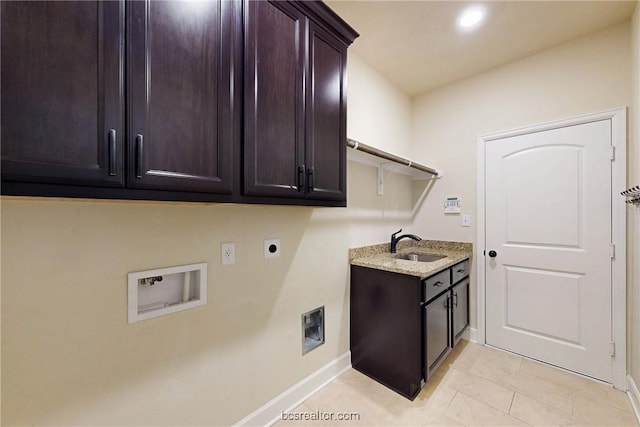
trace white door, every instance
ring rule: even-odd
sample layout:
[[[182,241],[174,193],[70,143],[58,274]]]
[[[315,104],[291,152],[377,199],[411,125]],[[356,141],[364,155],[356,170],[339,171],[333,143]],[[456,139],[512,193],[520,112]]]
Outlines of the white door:
[[[611,169],[611,119],[592,122],[499,139],[486,142],[485,173],[485,240],[486,244],[485,273],[486,343],[608,382],[613,381],[610,348],[612,330],[611,245]]]

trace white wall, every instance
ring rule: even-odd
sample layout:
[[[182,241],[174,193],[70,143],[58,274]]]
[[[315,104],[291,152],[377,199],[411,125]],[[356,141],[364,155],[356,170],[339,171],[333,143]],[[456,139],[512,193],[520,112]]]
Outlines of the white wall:
[[[414,221],[414,231],[426,238],[475,242],[476,228],[476,149],[478,136],[528,125],[590,113],[631,104],[630,66],[630,24],[625,23],[603,31],[584,37],[415,98],[413,104],[412,155],[416,161],[444,170],[445,176],[435,184],[427,200]],[[460,215],[444,215],[443,202],[446,196],[461,196],[462,212],[472,214],[472,228],[460,227]],[[471,318],[472,327],[476,322],[475,305],[472,305]],[[472,280],[470,300],[475,301],[475,285]]]
[[[640,206],[628,207],[629,217],[629,228],[628,232],[629,240],[628,250],[629,270],[628,280],[629,292],[629,334],[630,338],[628,347],[629,355],[630,374],[636,385],[640,386]],[[640,42],[640,2],[636,2],[636,6],[632,21],[632,70],[631,74],[633,102],[630,112],[630,128],[631,132],[629,146],[629,186],[640,185]]]
[[[384,198],[376,194],[375,168],[348,162],[348,209],[324,208],[12,198],[2,197],[2,425],[227,425],[236,422],[283,391],[348,351],[348,247],[384,242],[394,227],[410,222],[412,203],[408,179],[398,175],[390,178]],[[127,325],[127,272],[206,261],[209,268],[209,301],[206,306]],[[385,135],[385,144],[392,150],[396,141],[407,141],[408,112],[397,113],[411,104],[407,97],[378,78],[361,60],[350,58],[356,68],[349,68],[349,97],[357,100],[371,97],[379,102],[366,108],[371,117],[386,117],[385,121],[367,120],[356,106],[349,105],[349,116],[361,119],[350,123],[350,133],[376,145],[367,135]],[[302,357],[300,314],[321,305],[326,305],[326,344]],[[262,255],[263,238],[282,238],[282,258],[266,261]],[[221,266],[220,243],[236,242],[236,265]]]

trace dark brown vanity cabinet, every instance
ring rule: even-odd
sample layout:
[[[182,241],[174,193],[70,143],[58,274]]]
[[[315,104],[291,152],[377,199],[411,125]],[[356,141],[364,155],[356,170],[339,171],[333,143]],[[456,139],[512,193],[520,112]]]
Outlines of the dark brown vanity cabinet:
[[[351,265],[350,328],[351,361],[354,368],[410,399],[414,399],[424,384],[442,363],[468,326],[468,259],[424,279],[414,276]]]
[[[413,399],[421,389],[424,381],[423,368],[423,330],[422,287],[420,278],[402,274],[351,265],[350,317],[350,342],[352,367],[356,369],[406,397]]]
[[[347,47],[358,35],[350,29],[333,33],[317,22],[326,18],[337,19],[325,9],[319,9],[317,2],[245,1],[245,58],[244,191],[246,195],[346,201],[346,81]]]
[[[112,1],[90,1],[73,3],[49,1],[1,1],[0,5],[1,53],[0,121],[2,168],[2,180],[109,186],[121,186],[125,185],[124,170],[124,81],[123,77],[124,27],[124,2]]]

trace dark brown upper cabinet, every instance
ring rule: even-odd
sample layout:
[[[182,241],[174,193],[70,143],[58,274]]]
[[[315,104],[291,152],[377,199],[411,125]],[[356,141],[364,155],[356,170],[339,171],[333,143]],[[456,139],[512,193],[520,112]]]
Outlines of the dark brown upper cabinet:
[[[128,2],[128,80],[129,84],[128,97],[128,183],[129,187],[216,193],[231,193],[233,180],[234,119],[233,110],[235,77],[233,73],[234,44],[232,39],[234,24],[234,3],[224,0],[199,2],[170,1],[147,1]]]
[[[64,2],[39,2],[1,1],[0,5],[1,45],[1,60],[0,117],[2,168],[3,180],[68,184],[111,186],[123,186],[125,182],[124,171],[124,83],[123,79],[124,25],[124,2],[114,1],[104,2],[98,1],[70,3]]]
[[[245,195],[339,201],[346,202],[346,69],[347,47],[358,35],[320,2],[247,1],[245,3],[245,37],[244,191]]]
[[[1,39],[0,145],[2,152],[2,194],[93,198],[345,206],[346,130],[346,51],[358,34],[320,1],[286,1],[228,0],[188,1],[147,0],[141,1],[108,0],[104,1],[0,1]]]

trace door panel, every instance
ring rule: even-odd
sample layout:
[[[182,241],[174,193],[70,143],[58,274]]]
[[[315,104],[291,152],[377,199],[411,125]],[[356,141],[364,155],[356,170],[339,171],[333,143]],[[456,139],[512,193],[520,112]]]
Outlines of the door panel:
[[[304,79],[306,72],[304,68],[306,50],[305,45],[306,19],[300,11],[287,2],[247,1],[245,5],[246,14],[245,55],[245,132],[244,137],[245,175],[244,190],[247,195],[294,197],[304,197],[303,153],[304,147]]]
[[[584,275],[537,269],[528,269],[505,266],[506,276],[505,280],[506,300],[505,304],[507,309],[505,326],[513,330],[549,338],[579,345],[582,322],[580,310],[581,292]],[[543,317],[540,313],[553,313],[553,320]]]
[[[74,184],[120,186],[124,185],[123,152],[124,113],[122,71],[124,62],[122,48],[124,37],[124,3],[116,1],[106,2],[81,1],[75,2],[39,2],[1,1],[0,6],[1,28],[1,96],[0,100],[2,165],[3,179]]]
[[[130,158],[135,160],[129,167],[130,186],[134,187],[219,193],[231,193],[233,143],[231,103],[233,78],[231,74],[232,50],[231,35],[234,16],[231,2],[218,1],[196,2],[171,1],[131,2],[130,78],[131,82],[131,111]]]
[[[486,146],[486,250],[496,250],[497,258],[486,258],[486,337],[487,343],[606,381],[611,381],[612,366],[609,351],[611,332],[611,260],[610,253],[611,231],[611,126],[610,119],[491,141]]]
[[[307,94],[307,112],[306,161],[308,169],[308,197],[329,200],[346,200],[346,120],[344,96],[347,47],[337,39],[311,22],[310,27],[310,74],[311,88]]]

